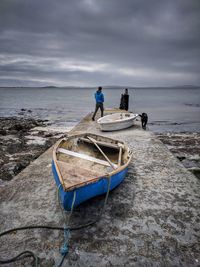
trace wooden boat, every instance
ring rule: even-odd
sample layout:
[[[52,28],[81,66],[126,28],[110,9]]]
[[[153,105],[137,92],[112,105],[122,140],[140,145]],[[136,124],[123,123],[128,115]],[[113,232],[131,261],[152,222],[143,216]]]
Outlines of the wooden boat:
[[[105,116],[97,120],[97,122],[99,125],[101,130],[104,131],[112,131],[124,129],[130,127],[134,125],[134,120],[140,115],[127,112],[124,112],[120,113],[115,113],[108,115]]]
[[[109,190],[113,189],[121,183],[125,177],[131,159],[132,153],[124,142],[94,134],[88,133],[70,136],[59,141],[55,146],[53,152],[52,168],[54,177],[59,191],[61,201],[65,210],[71,210],[72,206],[75,207],[81,203],[91,198],[105,193]]]

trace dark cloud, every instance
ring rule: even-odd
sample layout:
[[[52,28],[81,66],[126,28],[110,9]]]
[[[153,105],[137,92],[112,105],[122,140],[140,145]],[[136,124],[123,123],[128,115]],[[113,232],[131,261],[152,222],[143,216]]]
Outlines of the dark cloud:
[[[44,85],[49,84],[61,86],[70,85],[81,85],[86,86],[100,84],[111,84],[135,86],[150,86],[188,84],[200,84],[200,65],[199,61],[200,51],[200,36],[199,32],[200,24],[199,16],[200,12],[200,0],[147,0],[108,0],[82,0],[78,1],[60,0],[46,0],[42,1],[36,0],[0,0],[0,86],[11,85],[16,81],[16,86],[21,83],[29,85]]]

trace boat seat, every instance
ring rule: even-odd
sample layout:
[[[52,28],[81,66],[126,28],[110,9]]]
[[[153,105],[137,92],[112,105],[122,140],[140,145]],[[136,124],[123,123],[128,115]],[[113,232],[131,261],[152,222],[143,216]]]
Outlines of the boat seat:
[[[94,141],[100,146],[101,146],[105,147],[119,150],[121,145],[122,146],[123,146],[124,149],[124,145],[122,143],[118,142],[117,144],[113,143],[110,143],[96,140]],[[83,138],[79,138],[79,140],[87,143],[93,144],[93,142],[87,138],[81,137]]]
[[[75,166],[72,164],[66,162],[58,161],[57,160],[57,164],[61,175],[62,176],[65,190],[71,190],[75,188],[75,187],[79,187],[82,185],[84,185],[90,182],[98,180],[98,178],[103,176],[103,173],[99,171],[83,168],[84,167]]]
[[[61,148],[58,148],[57,152],[63,153],[67,155],[83,159],[94,162],[95,163],[96,163],[106,166],[110,166],[109,162],[104,160],[98,159],[94,157],[81,153],[76,152],[69,150]],[[115,168],[119,167],[116,164],[112,163]]]

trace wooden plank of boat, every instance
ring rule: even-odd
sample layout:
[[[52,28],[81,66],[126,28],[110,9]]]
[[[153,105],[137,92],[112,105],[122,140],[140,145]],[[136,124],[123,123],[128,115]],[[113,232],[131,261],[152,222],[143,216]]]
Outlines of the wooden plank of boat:
[[[117,144],[104,142],[102,141],[95,140],[95,141],[98,145],[110,148],[117,149],[119,150],[120,148],[120,144],[122,147],[123,148],[124,148],[123,144],[119,143]],[[81,141],[88,143],[93,143],[92,141],[86,138],[82,138],[84,137],[80,138]]]
[[[91,140],[98,149],[100,152],[104,157],[113,169],[116,169],[117,167],[118,166],[114,166],[114,165],[110,160],[101,149],[96,142],[96,140],[89,136],[86,137],[90,140]]]
[[[122,153],[122,147],[120,147],[120,149],[118,159],[118,167],[122,166],[121,165],[121,161]]]
[[[97,180],[98,178],[103,176],[103,173],[99,171],[92,170],[81,166],[81,167],[76,165],[76,166],[70,163],[59,161],[57,161],[58,166],[61,174],[63,178],[63,182],[65,190],[71,190],[74,188],[83,184],[86,184]]]
[[[94,162],[95,163],[96,163],[106,166],[110,166],[110,165],[107,161],[99,159],[96,158],[85,154],[80,153],[65,149],[61,148],[58,148],[57,152],[58,152],[71,156],[83,159]],[[113,164],[116,169],[117,167],[117,165],[113,163],[111,164]]]

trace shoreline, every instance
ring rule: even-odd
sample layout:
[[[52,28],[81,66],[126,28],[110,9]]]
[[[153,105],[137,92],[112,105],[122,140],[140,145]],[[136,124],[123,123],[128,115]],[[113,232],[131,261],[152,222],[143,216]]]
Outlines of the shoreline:
[[[36,119],[32,117],[26,117],[24,113],[24,117],[0,117],[0,185],[11,180],[19,173],[25,168],[33,161],[37,158],[56,142],[59,138],[63,137],[66,133],[66,129],[62,128],[58,129],[50,127],[52,125],[46,120]]]
[[[194,133],[186,132],[182,132],[178,133],[174,132],[167,132],[169,133],[156,134],[157,137],[163,142],[176,158],[177,158],[181,161],[185,168],[192,172],[197,178],[200,178],[200,148],[199,150],[200,144],[200,133],[198,132],[192,132]]]
[[[34,160],[38,157],[54,144],[57,140],[66,135],[68,129],[64,128],[56,128],[47,120],[36,119],[30,116],[31,111],[22,110],[22,117],[0,117],[0,153],[1,151],[0,160],[0,185],[11,180]],[[198,178],[200,178],[200,156],[199,152],[200,142],[200,133],[196,132],[192,133],[186,132],[179,133],[173,132],[155,133],[158,139],[162,141],[172,153],[175,157],[179,159],[185,167],[189,170]],[[28,111],[30,115],[26,117]]]

